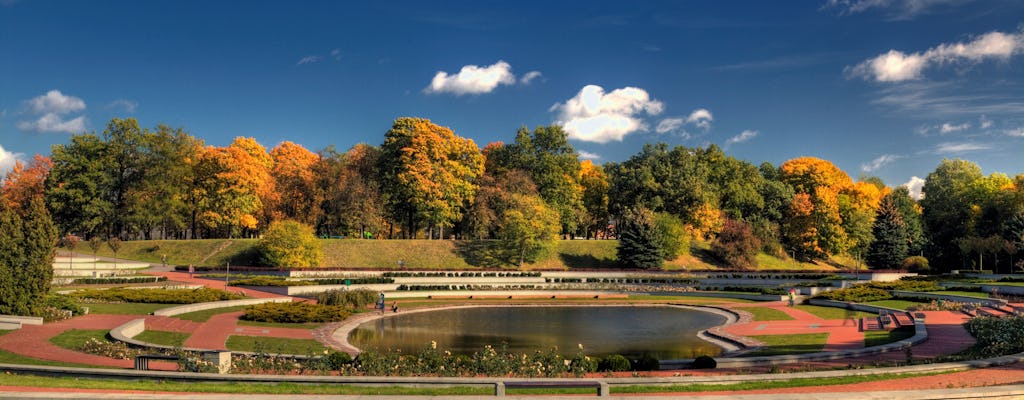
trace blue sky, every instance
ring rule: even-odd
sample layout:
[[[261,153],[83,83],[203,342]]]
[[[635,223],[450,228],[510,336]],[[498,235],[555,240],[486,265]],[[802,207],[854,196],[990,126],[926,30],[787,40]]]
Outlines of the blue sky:
[[[315,151],[331,144],[342,150],[361,142],[379,144],[395,117],[414,116],[430,119],[483,146],[492,141],[511,141],[517,128],[563,123],[581,155],[599,162],[622,161],[652,142],[691,146],[720,145],[731,155],[760,164],[809,155],[831,160],[854,177],[867,172],[895,186],[926,175],[944,158],[965,158],[978,163],[988,173],[998,171],[1013,175],[1024,172],[1024,2],[931,0],[709,1],[445,1],[441,2],[95,1],[0,0],[0,170],[67,140],[71,132],[100,131],[111,117],[136,117],[145,128],[162,123],[182,128],[214,145],[226,145],[236,136],[252,136],[268,148],[288,139]]]

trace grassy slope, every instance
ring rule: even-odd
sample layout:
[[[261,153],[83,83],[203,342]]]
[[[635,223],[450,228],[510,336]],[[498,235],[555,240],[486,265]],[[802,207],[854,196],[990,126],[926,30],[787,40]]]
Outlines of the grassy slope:
[[[508,264],[499,265],[489,260],[487,249],[469,248],[465,242],[446,240],[372,240],[328,239],[323,241],[324,256],[323,267],[395,269],[401,259],[407,269],[437,269],[514,268]],[[117,257],[159,264],[162,255],[167,255],[168,263],[174,265],[255,265],[256,258],[253,239],[232,239],[228,240],[187,240],[129,241],[123,243]],[[613,240],[564,240],[558,242],[554,254],[533,264],[524,265],[524,269],[605,269],[616,268],[616,249],[618,242]],[[721,268],[709,254],[706,243],[694,243],[690,253],[665,263],[665,270],[705,270]],[[834,270],[848,264],[848,260],[834,258],[826,263],[806,263],[760,254],[758,261],[762,270]],[[112,256],[110,249],[105,247],[98,252],[102,256]]]

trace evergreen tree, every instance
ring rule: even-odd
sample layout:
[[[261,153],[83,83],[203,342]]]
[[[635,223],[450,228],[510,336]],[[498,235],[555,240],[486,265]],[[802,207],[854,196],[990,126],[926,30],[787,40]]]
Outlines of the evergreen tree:
[[[875,268],[886,269],[899,269],[908,254],[908,246],[910,242],[906,225],[892,195],[883,198],[880,204],[872,230],[874,239],[868,248],[866,259],[869,265]]]
[[[27,315],[38,315],[41,310],[44,298],[50,288],[53,273],[52,266],[57,238],[57,234],[50,215],[41,199],[34,199],[28,204],[22,205],[20,209],[0,203],[0,294],[0,314]]]
[[[663,259],[661,232],[657,225],[654,213],[647,209],[631,209],[621,218],[619,224],[620,240],[617,252],[619,262],[624,266],[645,269],[657,269],[661,267]]]

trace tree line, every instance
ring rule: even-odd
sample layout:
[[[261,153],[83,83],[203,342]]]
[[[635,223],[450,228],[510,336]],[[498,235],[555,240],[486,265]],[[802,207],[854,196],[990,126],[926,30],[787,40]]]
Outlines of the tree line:
[[[688,251],[690,240],[711,242],[711,252],[733,267],[751,267],[757,251],[800,260],[815,260],[845,253],[876,268],[901,269],[909,256],[924,257],[940,270],[982,268],[1006,272],[1024,266],[1024,175],[983,174],[976,164],[962,160],[944,160],[925,180],[923,200],[915,201],[905,187],[889,188],[877,177],[852,178],[829,161],[811,157],[797,158],[776,166],[766,162],[758,165],[731,157],[714,145],[702,149],[651,143],[625,161],[600,165],[580,159],[559,125],[518,129],[512,143],[491,143],[482,147],[447,128],[421,118],[398,118],[379,145],[359,144],[343,152],[331,147],[314,152],[286,140],[269,151],[253,138],[239,137],[225,147],[211,146],[184,130],[161,125],[149,130],[133,119],[112,119],[102,133],[73,134],[68,143],[54,146],[50,158],[38,156],[25,166],[20,163],[4,179],[3,196],[9,204],[28,204],[26,198],[43,201],[62,235],[139,239],[256,237],[275,221],[294,220],[313,227],[320,237],[491,240],[502,243],[508,259],[521,264],[542,255],[557,238],[620,238],[619,256],[626,266],[653,268]]]

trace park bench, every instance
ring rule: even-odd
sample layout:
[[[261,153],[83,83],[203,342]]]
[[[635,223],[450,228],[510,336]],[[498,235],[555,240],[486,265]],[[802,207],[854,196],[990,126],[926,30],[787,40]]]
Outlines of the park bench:
[[[142,354],[144,355],[139,355],[134,358],[134,370],[149,370],[149,360],[171,360],[176,361],[180,359],[179,356],[172,355],[152,354]]]
[[[511,388],[518,389],[566,388],[595,388],[598,396],[610,396],[609,391],[609,387],[606,382],[598,381],[576,380],[541,381],[533,380],[518,380],[510,381],[498,382],[496,388],[496,396],[505,396],[505,389]]]

